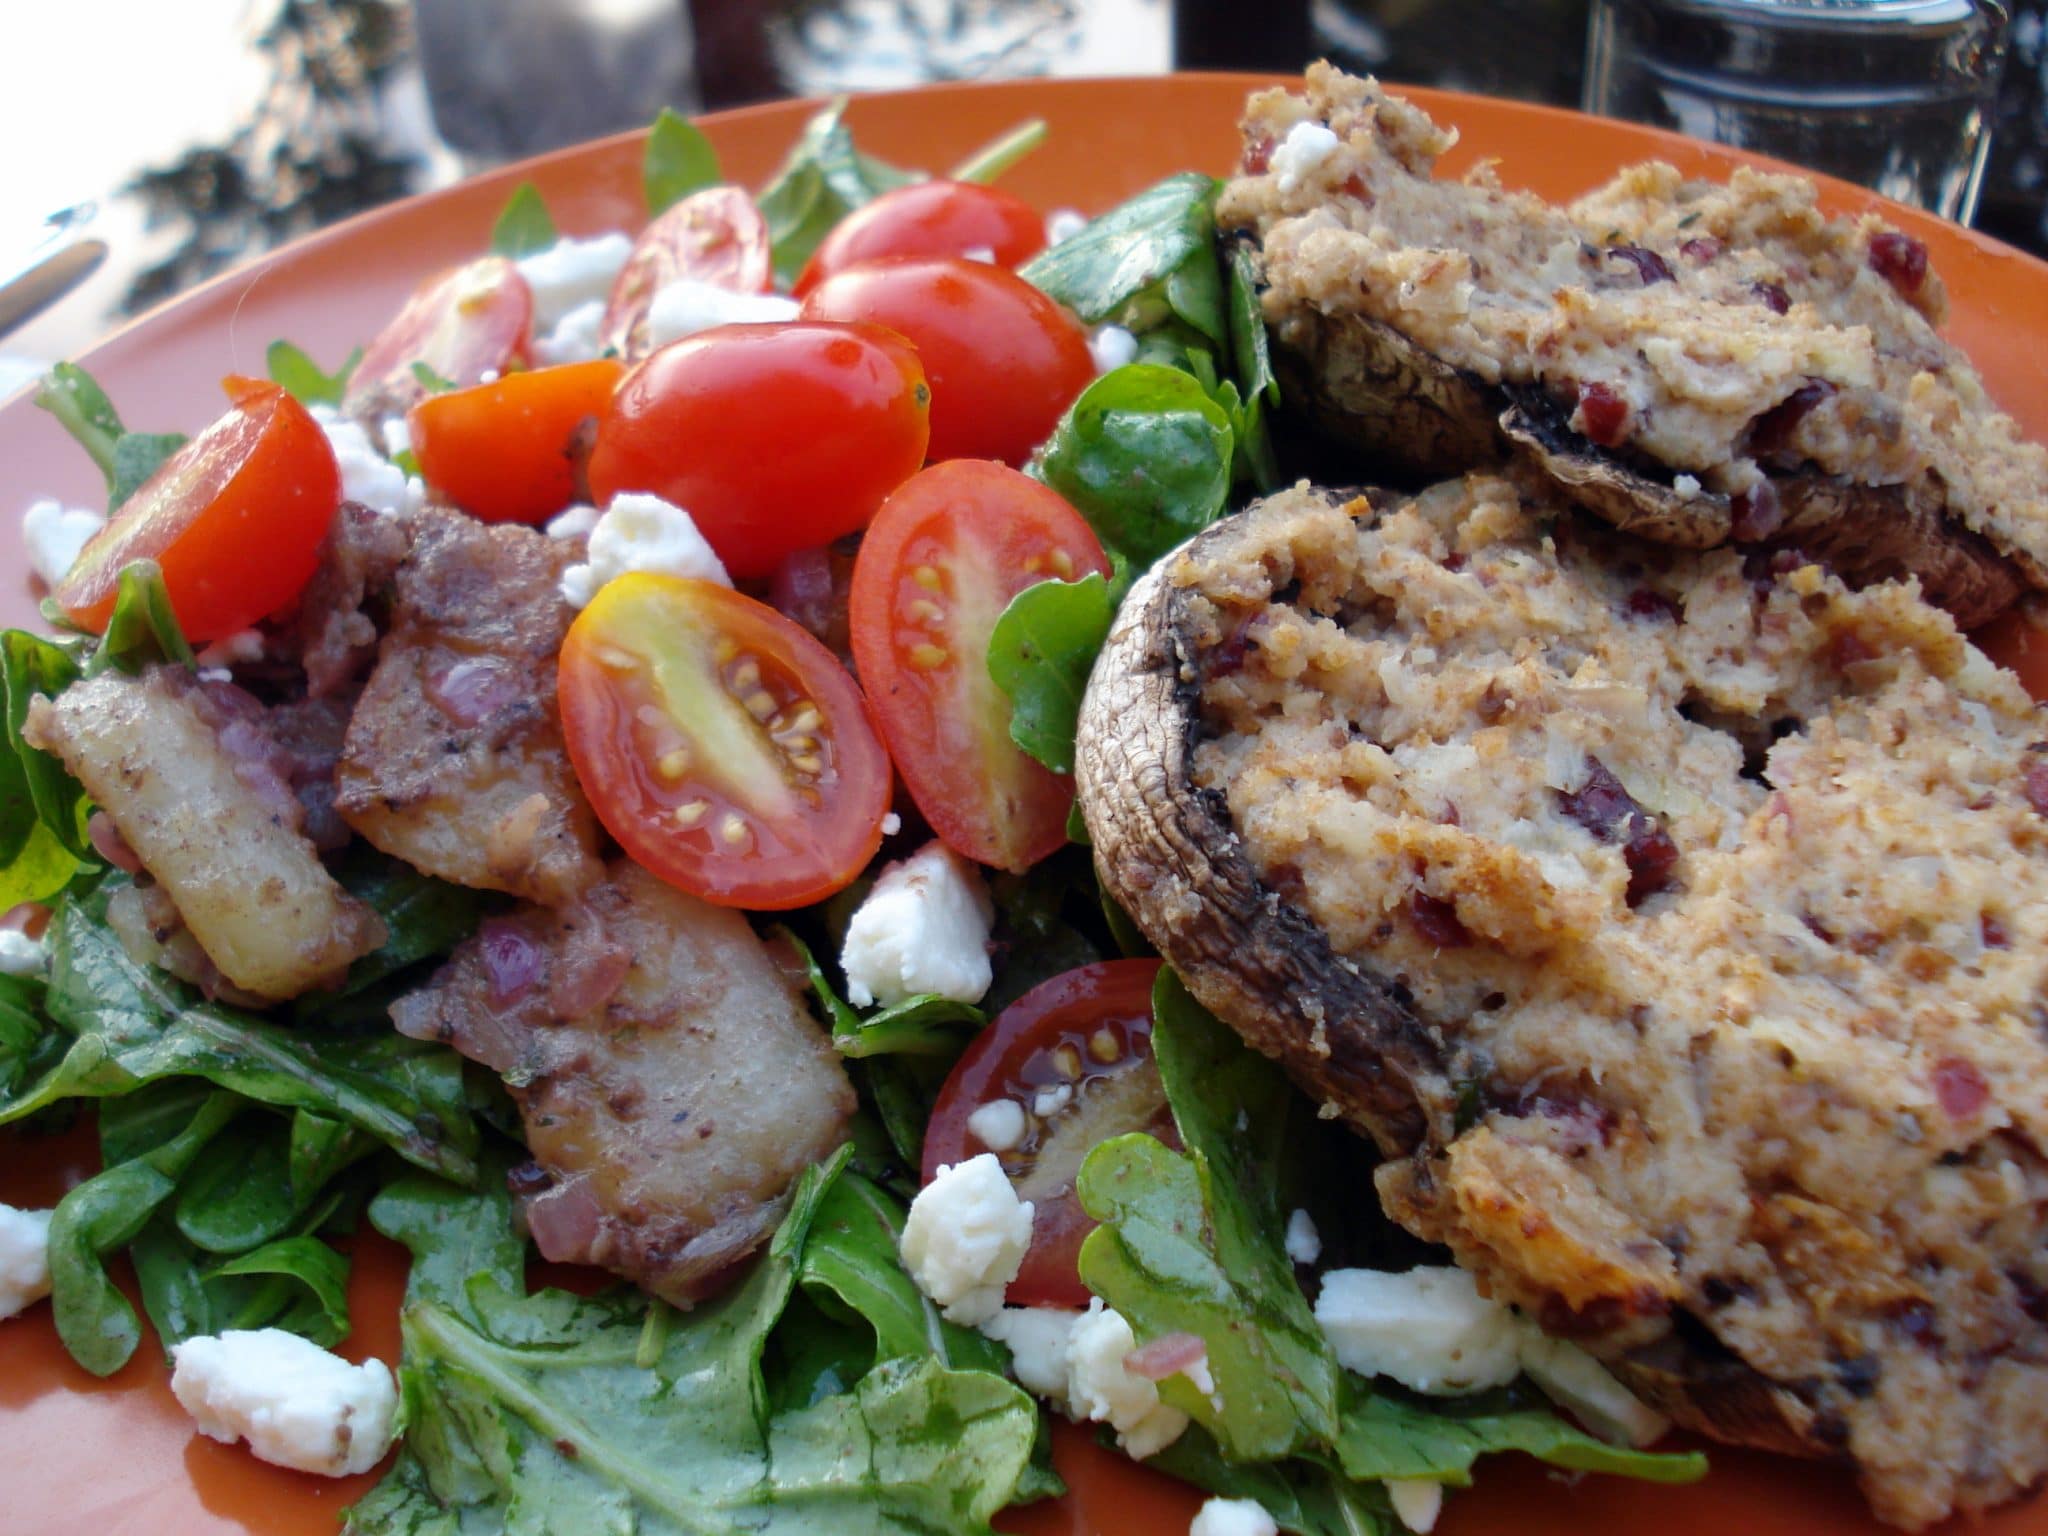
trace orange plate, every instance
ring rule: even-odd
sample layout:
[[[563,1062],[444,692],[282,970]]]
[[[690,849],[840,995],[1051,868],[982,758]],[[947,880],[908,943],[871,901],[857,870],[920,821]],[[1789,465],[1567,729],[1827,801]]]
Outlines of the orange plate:
[[[266,344],[284,335],[330,364],[377,330],[423,274],[479,253],[511,187],[533,179],[564,229],[584,234],[641,222],[637,135],[561,152],[357,218],[219,279],[131,325],[82,358],[136,427],[195,430],[219,412],[218,379],[227,372],[261,373]],[[167,1392],[159,1355],[149,1343],[111,1381],[98,1382],[72,1365],[56,1341],[45,1306],[0,1330],[0,1526],[16,1536],[91,1528],[103,1536],[327,1533],[370,1478],[333,1483],[278,1470],[198,1437]],[[847,116],[863,147],[897,163],[938,169],[1030,115],[1047,119],[1049,143],[1003,183],[1040,206],[1097,211],[1176,169],[1229,170],[1240,101],[1259,77],[1217,75],[942,87],[857,99]],[[1656,1529],[1671,1536],[1876,1531],[1842,1472],[1719,1449],[1704,1486],[1664,1490],[1596,1476],[1570,1481],[1519,1457],[1496,1458],[1446,1512],[1444,1536]],[[1997,243],[1835,182],[1824,186],[1832,210],[1877,207],[1925,241],[1953,299],[1950,335],[1971,354],[2001,402],[2035,438],[2048,437],[2048,395],[2036,387],[2048,330],[2048,267]],[[1413,97],[1464,136],[1446,169],[1493,157],[1505,182],[1560,199],[1588,189],[1626,162],[1660,156],[1691,173],[1724,176],[1746,157],[1676,136],[1551,109],[1417,90]],[[1074,1496],[1005,1522],[1006,1528],[1050,1536],[1182,1536],[1198,1499],[1156,1475],[1133,1472],[1071,1431],[1059,1443]],[[44,493],[91,505],[103,494],[94,470],[49,418],[20,398],[0,410],[0,453],[13,509]],[[703,120],[734,179],[756,186],[772,173],[810,108],[785,102]],[[401,1257],[389,1243],[363,1238],[353,1291],[359,1327],[349,1349],[394,1360]],[[58,1144],[5,1140],[0,1200],[48,1204],[89,1167],[90,1144],[75,1135]],[[0,533],[0,622],[33,623],[36,617],[16,541]],[[2048,1502],[2011,1506],[1981,1527],[1987,1536],[2048,1536]],[[1993,646],[2043,693],[2048,661],[2007,628]]]

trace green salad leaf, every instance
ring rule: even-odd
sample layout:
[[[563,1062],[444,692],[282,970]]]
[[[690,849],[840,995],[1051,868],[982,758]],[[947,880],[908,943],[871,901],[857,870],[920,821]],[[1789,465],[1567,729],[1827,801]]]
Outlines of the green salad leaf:
[[[362,1533],[633,1530],[635,1536],[983,1532],[1025,1474],[1039,1417],[1026,1394],[985,1368],[957,1368],[928,1350],[881,1359],[849,1386],[801,1407],[777,1408],[766,1370],[772,1336],[797,1292],[806,1248],[831,1184],[841,1176],[845,1156],[803,1174],[770,1247],[734,1289],[686,1315],[654,1314],[646,1297],[622,1289],[586,1299],[557,1291],[527,1292],[501,1186],[466,1196],[427,1179],[409,1178],[372,1202],[372,1221],[416,1254],[401,1324],[409,1437],[392,1474],[348,1514],[348,1529]]]
[[[266,366],[269,377],[303,405],[339,406],[351,378],[363,355],[363,347],[354,348],[334,373],[323,372],[305,351],[287,340],[279,339],[271,343],[266,353]]]
[[[177,1188],[179,1177],[243,1109],[233,1093],[213,1091],[196,1097],[181,1095],[171,1102],[190,1111],[174,1134],[121,1160],[107,1158],[101,1172],[70,1190],[55,1208],[48,1233],[54,1321],[60,1338],[77,1363],[96,1375],[109,1375],[127,1362],[140,1341],[140,1325],[134,1309],[105,1272],[104,1256],[134,1239]]]
[[[1480,1455],[1519,1450],[1549,1464],[1575,1471],[1603,1473],[1662,1483],[1690,1483],[1705,1475],[1707,1463],[1703,1453],[1659,1453],[1606,1443],[1571,1425],[1540,1400],[1521,1399],[1510,1389],[1459,1398],[1418,1400],[1382,1390],[1347,1372],[1340,1429],[1334,1448],[1347,1474],[1358,1479],[1425,1478],[1457,1486],[1469,1485],[1471,1467]]]
[[[650,129],[643,155],[643,184],[649,217],[656,217],[691,193],[718,184],[722,178],[719,160],[714,148],[702,132],[672,109],[664,108]]]
[[[158,662],[194,666],[194,653],[175,615],[160,567],[154,560],[138,560],[124,567],[117,577],[116,599],[104,635],[83,672],[88,678],[113,668],[132,675]]]
[[[987,654],[989,675],[1011,702],[1010,735],[1016,745],[1057,774],[1072,773],[1075,733],[1081,700],[1093,662],[1108,634],[1116,608],[1106,579],[1092,572],[1076,582],[1044,581],[1025,588],[1012,598],[991,632]]]
[[[522,181],[515,189],[493,225],[490,237],[490,250],[495,254],[516,260],[546,249],[556,243],[560,234],[538,188],[531,181]]]
[[[217,1003],[208,1003],[166,973],[131,958],[106,922],[107,901],[126,881],[111,877],[89,892],[67,896],[52,922],[48,1014],[71,1038],[60,1060],[0,1102],[0,1125],[66,1098],[121,1095],[161,1078],[198,1077],[251,1099],[283,1108],[302,1108],[355,1126],[410,1161],[465,1183],[476,1176],[477,1131],[464,1102],[460,1059],[446,1048],[392,1034],[346,1035],[284,1026]]]
[[[0,752],[0,902],[47,901],[64,889],[87,863],[97,861],[85,833],[88,806],[83,791],[57,758],[28,745],[21,734],[33,696],[55,696],[80,676],[78,643],[61,643],[20,629],[0,632],[0,691],[4,691],[5,752]]]
[[[1285,1214],[1278,1195],[1292,1117],[1307,1110],[1278,1067],[1256,1053],[1196,1003],[1170,970],[1162,970],[1154,992],[1153,1051],[1186,1153],[1174,1153],[1145,1134],[1113,1138],[1094,1149],[1082,1166],[1076,1189],[1088,1214],[1103,1223],[1082,1246],[1079,1269],[1088,1287],[1125,1316],[1142,1339],[1185,1330],[1205,1339],[1216,1399],[1174,1377],[1161,1392],[1215,1436],[1232,1460],[1272,1460],[1332,1443],[1337,1427],[1338,1370],[1284,1252]]]
[[[187,439],[178,434],[139,434],[128,432],[103,389],[78,365],[64,361],[51,367],[32,396],[35,404],[51,413],[89,455],[108,482],[110,514]]]
[[[291,1005],[295,1023],[336,1020],[366,1008],[381,1028],[387,996],[384,984],[427,961],[440,958],[475,931],[484,916],[504,905],[499,897],[425,875],[408,864],[358,842],[343,854],[334,871],[341,886],[374,909],[385,925],[387,937],[383,946],[353,962],[339,987],[305,994]]]
[[[1147,1465],[1221,1498],[1256,1500],[1271,1516],[1280,1529],[1298,1536],[1402,1536],[1406,1529],[1394,1514],[1386,1493],[1377,1483],[1353,1481],[1321,1456],[1299,1456],[1283,1461],[1238,1462],[1229,1458],[1213,1437],[1197,1426],[1148,1460]]]
[[[1269,405],[1278,405],[1281,390],[1271,362],[1270,346],[1257,287],[1256,259],[1246,244],[1232,244],[1228,260],[1229,282],[1229,331],[1236,378],[1247,399],[1262,399]]]
[[[774,274],[784,285],[791,284],[832,227],[850,212],[890,189],[923,179],[920,175],[895,167],[859,151],[843,119],[846,100],[840,97],[809,120],[777,174],[760,194],[758,202],[769,229]]]
[[[1111,371],[1091,384],[1071,406],[1046,447],[1038,470],[1044,480],[1082,514],[1108,549],[1133,575],[1222,515],[1231,493],[1234,436],[1230,415],[1190,372],[1157,364],[1135,363]]]
[[[1172,176],[1103,214],[1072,237],[1044,251],[1020,268],[1019,274],[1074,311],[1088,325],[1114,321],[1136,330],[1149,329],[1169,313],[1218,346],[1225,345],[1228,333],[1223,308],[1223,286],[1215,249],[1214,203],[1220,184],[1212,177],[1190,172]]]
[[[979,1029],[987,1017],[978,1007],[933,994],[922,994],[861,1014],[839,996],[811,948],[784,926],[774,931],[795,949],[805,967],[810,985],[831,1030],[834,1044],[841,1054],[855,1059],[900,1054],[952,1057],[962,1044],[961,1028]]]

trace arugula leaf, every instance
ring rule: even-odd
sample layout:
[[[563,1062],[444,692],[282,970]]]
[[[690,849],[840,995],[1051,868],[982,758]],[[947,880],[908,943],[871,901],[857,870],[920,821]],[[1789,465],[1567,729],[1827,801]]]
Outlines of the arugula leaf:
[[[375,1150],[377,1142],[352,1125],[301,1108],[293,1111],[287,1145],[287,1177],[293,1200],[302,1207],[310,1202],[314,1194],[346,1167]]]
[[[110,514],[186,440],[181,434],[140,434],[127,432],[105,391],[81,367],[64,361],[53,366],[37,387],[33,403],[50,412],[91,457],[108,482]]]
[[[323,372],[307,353],[287,340],[279,339],[271,343],[266,353],[266,366],[269,377],[303,405],[339,406],[351,378],[363,355],[363,347],[355,347],[333,374]]]
[[[1069,408],[1043,453],[1039,475],[1078,510],[1112,553],[1138,572],[1222,515],[1231,488],[1234,434],[1229,415],[1188,372],[1156,364],[1134,363],[1111,371],[1092,383]]]
[[[1181,1156],[1142,1133],[1113,1138],[1091,1151],[1075,1186],[1087,1213],[1103,1223],[1082,1245],[1079,1271],[1090,1289],[1127,1317],[1142,1339],[1185,1330],[1205,1339],[1220,1408],[1181,1377],[1169,1380],[1161,1394],[1213,1433],[1232,1460],[1273,1460],[1331,1443],[1337,1428],[1338,1373],[1331,1351],[1298,1286],[1284,1248],[1284,1217],[1277,1191],[1296,1096],[1277,1067],[1256,1054],[1196,1004],[1170,970],[1162,970],[1154,992],[1153,1050],[1186,1152]]]
[[[413,362],[410,366],[410,372],[418,383],[431,395],[450,392],[458,387],[453,380],[440,374],[423,360]]]
[[[1481,1454],[1519,1450],[1549,1464],[1577,1471],[1613,1474],[1662,1483],[1690,1483],[1705,1475],[1708,1463],[1703,1453],[1657,1453],[1606,1443],[1575,1427],[1546,1407],[1529,1405],[1507,1390],[1460,1398],[1417,1401],[1379,1390],[1349,1372],[1345,1375],[1341,1424],[1334,1448],[1347,1474],[1358,1479],[1425,1478],[1456,1486],[1470,1485],[1470,1468]]]
[[[1034,118],[1026,121],[966,156],[948,174],[948,179],[964,182],[990,183],[1043,144],[1047,136],[1047,125],[1043,119]]]
[[[85,677],[97,676],[112,667],[132,675],[148,665],[166,662],[194,666],[195,655],[178,622],[159,565],[153,560],[135,560],[122,569],[117,579],[116,600],[102,640],[84,669]]]
[[[649,217],[657,216],[689,194],[721,182],[721,169],[714,146],[695,126],[669,108],[663,109],[650,129],[643,157],[643,182]]]
[[[212,1297],[216,1323],[208,1331],[277,1327],[300,1335],[326,1348],[347,1338],[351,1330],[347,1293],[350,1265],[347,1257],[315,1236],[301,1235],[278,1239],[218,1265],[206,1273],[202,1283]],[[225,1283],[242,1282],[231,1290]]]
[[[443,956],[476,930],[483,917],[502,904],[490,894],[438,880],[397,859],[357,843],[343,857],[334,874],[344,889],[370,906],[386,924],[387,937],[383,946],[353,962],[339,988],[304,995],[292,1005],[295,1023],[330,1019],[348,1010],[346,1006],[386,980],[428,960]]]
[[[1041,253],[1018,272],[1091,325],[1113,320],[1146,330],[1170,312],[1220,346],[1228,336],[1215,248],[1214,203],[1221,184],[1209,176],[1190,172],[1172,176],[1099,216],[1071,238]]]
[[[977,1029],[986,1023],[986,1014],[975,1006],[932,994],[921,994],[862,1015],[839,997],[810,947],[785,926],[772,930],[794,948],[804,965],[813,992],[830,1026],[834,1044],[841,1054],[855,1059],[895,1054],[956,1056],[961,1044],[959,1026]]]
[[[1076,582],[1048,580],[1023,589],[1008,604],[991,632],[986,662],[991,678],[1011,702],[1010,736],[1017,746],[1057,774],[1072,773],[1075,732],[1082,695],[1095,659],[1107,637],[1116,609],[1106,581],[1100,574],[1092,573]]]
[[[514,190],[492,227],[489,248],[493,254],[516,260],[549,248],[559,239],[557,227],[538,188],[530,181],[522,181]]]
[[[993,1016],[1037,985],[1068,970],[1103,959],[1108,951],[1081,924],[1092,928],[1096,905],[1094,868],[1085,850],[1070,846],[1043,860],[1023,875],[996,874],[989,887],[997,913],[995,977],[982,1006]]]
[[[525,1293],[503,1193],[433,1194],[426,1181],[412,1178],[372,1203],[372,1221],[416,1253],[402,1324],[409,1435],[395,1472],[348,1514],[348,1529],[362,1533],[630,1530],[641,1536],[722,1536],[743,1531],[787,1536],[826,1536],[840,1532],[980,1532],[1010,1498],[1027,1464],[1038,1415],[1025,1393],[985,1369],[952,1369],[930,1354],[884,1360],[851,1387],[796,1410],[774,1411],[761,1365],[771,1332],[788,1307],[822,1199],[845,1154],[800,1178],[782,1226],[744,1281],[718,1299],[661,1326],[651,1367],[635,1364],[649,1331],[647,1298],[623,1289],[587,1299],[556,1291]]]
[[[143,483],[147,481],[167,459],[189,440],[181,433],[130,433],[124,434],[115,444],[109,493],[109,513],[117,511]]]
[[[62,1058],[32,1082],[0,1101],[0,1125],[18,1119],[63,1098],[120,1095],[161,1078],[198,1077],[257,1101],[287,1108],[303,1108],[355,1126],[417,1164],[463,1182],[476,1177],[477,1130],[465,1106],[460,1060],[447,1048],[391,1034],[351,1037],[285,1027],[222,1005],[206,1003],[167,974],[130,958],[106,923],[107,900],[124,882],[112,878],[88,893],[66,897],[51,924],[52,967],[46,1006],[52,1019],[73,1037]]]
[[[181,1182],[173,1211],[174,1225],[189,1242],[212,1253],[237,1254],[253,1249],[286,1232],[300,1211],[288,1173],[288,1126],[269,1116],[237,1125],[232,1133],[215,1138],[194,1163]]]
[[[68,361],[55,364],[39,383],[32,399],[37,406],[51,413],[74,439],[79,442],[112,485],[115,447],[125,430],[108,396],[84,369]]]
[[[53,1213],[48,1236],[54,1318],[59,1336],[75,1360],[93,1374],[107,1376],[127,1362],[140,1341],[140,1325],[133,1307],[108,1277],[101,1257],[133,1239],[176,1188],[178,1179],[209,1142],[242,1110],[242,1102],[232,1093],[216,1092],[205,1095],[183,1129],[161,1144],[126,1161],[114,1163],[66,1194]]]
[[[1268,405],[1280,404],[1280,387],[1271,362],[1269,342],[1257,287],[1256,261],[1248,247],[1242,243],[1231,246],[1228,261],[1230,295],[1229,330],[1236,377],[1248,399],[1263,397]]]
[[[950,1064],[942,1058],[899,1054],[870,1057],[860,1062],[858,1081],[898,1156],[913,1175],[921,1168],[924,1136],[938,1089]]]
[[[63,1035],[48,1022],[43,1006],[45,984],[39,977],[0,973],[0,1095],[12,1094],[18,1086],[45,1071],[62,1049]]]
[[[757,202],[769,228],[773,268],[779,281],[791,284],[830,229],[850,212],[886,191],[924,178],[859,152],[842,118],[847,100],[841,96],[809,120],[774,179],[762,191]]]
[[[29,746],[21,735],[32,696],[55,696],[79,677],[78,648],[21,630],[0,632],[0,691],[4,691],[5,750],[0,752],[0,901],[10,905],[29,900],[45,901],[65,888],[86,861],[96,859],[84,831],[89,808],[83,791],[56,757]]]

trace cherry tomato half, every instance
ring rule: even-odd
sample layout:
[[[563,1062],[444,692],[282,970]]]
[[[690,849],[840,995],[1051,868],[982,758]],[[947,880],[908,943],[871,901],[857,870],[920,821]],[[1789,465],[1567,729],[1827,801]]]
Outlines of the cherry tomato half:
[[[407,416],[411,445],[424,479],[440,495],[482,521],[538,523],[568,507],[577,492],[572,442],[583,426],[601,416],[624,369],[616,360],[600,360],[511,373],[493,382],[428,397],[414,405]]]
[[[171,603],[186,637],[199,646],[240,630],[292,603],[311,576],[341,496],[335,456],[322,429],[296,400],[274,384],[233,377],[225,385],[233,403],[227,413],[177,451],[125,501],[106,527],[93,537],[52,595],[74,624],[103,632],[114,607],[119,573],[129,563],[147,558],[159,563]]]
[[[625,374],[600,425],[588,470],[592,497],[602,506],[620,491],[648,491],[688,511],[734,578],[767,577],[788,554],[863,527],[885,497],[923,462],[928,436],[929,389],[914,351],[902,338],[868,326],[791,322],[715,327],[662,348]]]
[[[1073,785],[1023,753],[1009,737],[1010,703],[990,677],[986,661],[991,632],[1012,596],[1040,580],[1109,573],[1110,565],[1088,526],[1055,491],[1001,464],[956,459],[928,467],[899,488],[878,511],[856,558],[850,598],[851,643],[858,670],[893,758],[919,810],[947,845],[980,862],[1020,872],[1063,845]]]
[[[969,1043],[937,1095],[924,1144],[922,1180],[929,1184],[940,1167],[991,1150],[969,1130],[968,1121],[986,1103],[1009,1099],[1024,1111],[1025,1134],[1016,1146],[996,1152],[1020,1197],[1034,1202],[1031,1248],[1005,1296],[1012,1305],[1085,1307],[1090,1296],[1078,1275],[1077,1260],[1082,1241],[1096,1224],[1081,1207],[1073,1186],[1081,1163],[1092,1147],[1115,1135],[1144,1130],[1174,1147],[1181,1145],[1151,1053],[1152,989],[1161,964],[1157,959],[1126,959],[1082,966],[1045,982],[1014,1003]]]
[[[748,294],[766,291],[772,275],[769,230],[757,204],[743,188],[718,185],[690,195],[669,208],[644,228],[612,286],[599,334],[602,344],[632,362],[648,354],[646,319],[657,291],[681,277]]]
[[[1096,376],[1084,330],[1050,297],[1006,269],[959,258],[891,260],[860,265],[826,279],[805,298],[801,314],[810,319],[875,323],[901,333],[915,346],[932,389],[930,458],[987,457],[1020,466],[1051,433],[1068,405]]]
[[[1032,206],[1013,195],[983,184],[936,179],[892,189],[849,214],[833,228],[803,269],[793,291],[801,298],[824,279],[860,262],[891,257],[973,256],[985,252],[997,265],[1014,269],[1038,253],[1046,244],[1044,220]]]
[[[861,872],[878,847],[892,783],[888,763],[853,679],[820,643],[768,606],[709,581],[633,572],[606,584],[570,627],[559,657],[559,697],[568,750],[580,782],[604,826],[635,860],[669,883],[720,905],[773,910],[805,905],[840,889]]]
[[[526,361],[530,340],[533,306],[531,290],[510,259],[490,255],[443,273],[421,285],[397,316],[370,342],[352,374],[342,404],[345,415],[398,414],[431,392],[415,371],[416,364],[459,387],[476,383],[489,371],[503,372]]]

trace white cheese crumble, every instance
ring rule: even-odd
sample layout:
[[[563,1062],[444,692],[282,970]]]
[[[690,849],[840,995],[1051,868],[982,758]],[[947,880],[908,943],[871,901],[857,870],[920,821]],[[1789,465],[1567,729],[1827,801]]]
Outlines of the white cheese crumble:
[[[1179,1438],[1189,1422],[1186,1413],[1160,1401],[1157,1384],[1129,1370],[1124,1361],[1137,1346],[1134,1332],[1123,1316],[1094,1298],[1088,1311],[1075,1320],[1069,1343],[1068,1405],[1075,1416],[1112,1425],[1121,1446],[1133,1459],[1144,1460]]]
[[[899,1244],[904,1265],[925,1295],[940,1305],[946,1319],[969,1327],[985,1323],[1001,1312],[1004,1290],[1018,1273],[1030,1241],[1034,1204],[1019,1199],[993,1153],[983,1153],[954,1165],[941,1165],[935,1178],[913,1201]]]
[[[996,253],[992,247],[984,246],[977,246],[964,249],[961,254],[965,259],[991,265],[996,263]]]
[[[1293,126],[1281,144],[1274,149],[1268,167],[1278,178],[1278,191],[1284,196],[1295,191],[1323,165],[1340,147],[1341,141],[1330,128],[1320,122],[1304,121]]]
[[[0,1319],[13,1317],[51,1292],[51,1283],[48,1262],[48,1233],[53,1212],[46,1210],[20,1209],[0,1203]]]
[[[1022,1105],[1013,1100],[1005,1098],[985,1102],[969,1115],[965,1127],[983,1146],[994,1152],[1011,1151],[1022,1142],[1027,1128],[1027,1121]]]
[[[587,536],[596,526],[602,516],[596,507],[579,503],[571,506],[549,521],[544,530],[547,537],[554,539],[578,538]]]
[[[1078,210],[1071,208],[1059,208],[1047,215],[1045,223],[1046,242],[1048,246],[1056,246],[1078,234],[1089,222],[1089,218]]]
[[[201,1434],[226,1443],[245,1438],[257,1458],[284,1467],[331,1476],[353,1475],[374,1467],[392,1443],[398,1399],[391,1373],[379,1359],[354,1365],[303,1338],[278,1328],[193,1337],[173,1347],[172,1392],[194,1417]]]
[[[537,333],[554,329],[568,313],[592,301],[602,304],[631,253],[633,238],[617,231],[586,239],[563,237],[546,248],[518,260],[515,266],[533,294],[533,329]]]
[[[880,825],[884,836],[893,837],[902,830],[902,820],[898,814],[892,811],[885,814]]]
[[[1064,1410],[1067,1405],[1070,1349],[1074,1326],[1083,1314],[1072,1310],[1036,1307],[1006,1307],[980,1325],[981,1333],[1004,1344],[1010,1350],[1013,1372],[1020,1385]]]
[[[606,583],[632,570],[701,579],[729,587],[733,584],[725,568],[688,513],[649,493],[627,492],[616,496],[590,530],[585,562],[568,566],[559,582],[562,595],[574,608],[583,609]]]
[[[1289,1260],[1298,1265],[1313,1265],[1320,1257],[1322,1246],[1318,1230],[1310,1214],[1305,1209],[1295,1209],[1289,1216],[1284,1239],[1284,1248]]]
[[[1363,1375],[1387,1376],[1420,1393],[1449,1395],[1473,1392],[1510,1383],[1520,1370],[1519,1352],[1525,1325],[1508,1306],[1481,1296],[1471,1275],[1451,1267],[1421,1267],[1399,1274],[1354,1268],[1325,1273],[1313,1313],[1342,1365]]]
[[[1089,346],[1097,374],[1105,373],[1134,361],[1138,351],[1138,342],[1133,333],[1123,327],[1112,324],[1106,324],[1096,328],[1090,335]]]
[[[412,445],[409,423],[405,416],[397,415],[385,419],[380,427],[384,453],[389,458],[397,458],[400,454],[410,452]]]
[[[603,300],[594,299],[571,309],[548,332],[536,334],[532,347],[535,363],[548,366],[596,360],[603,356],[605,350],[601,335],[606,306]]]
[[[1071,1085],[1061,1084],[1054,1087],[1039,1090],[1034,1096],[1032,1111],[1039,1119],[1050,1119],[1064,1111],[1072,1103],[1074,1091]]]
[[[0,929],[0,973],[16,975],[41,975],[48,968],[48,950],[44,943],[17,929]]]
[[[1433,1529],[1441,1512],[1443,1501],[1443,1484],[1430,1479],[1412,1478],[1390,1478],[1385,1480],[1384,1486],[1395,1513],[1405,1527],[1419,1536],[1427,1536]]]
[[[985,886],[972,864],[935,839],[907,859],[888,865],[849,922],[841,956],[849,1000],[857,1007],[900,1002],[913,995],[934,994],[964,1003],[979,1002],[993,980],[988,945],[994,910]]]
[[[712,327],[733,323],[779,322],[795,319],[800,307],[795,300],[776,294],[754,294],[738,292],[685,277],[664,285],[654,296],[645,321],[649,344],[659,347]]]
[[[1701,490],[1701,483],[1698,478],[1690,474],[1678,474],[1673,481],[1673,491],[1679,495],[1689,497],[1698,495]]]
[[[261,632],[253,628],[245,628],[220,638],[197,652],[195,659],[203,667],[222,667],[263,660],[266,648],[265,640]]]
[[[342,498],[387,515],[407,514],[418,511],[425,501],[424,483],[389,462],[358,423],[321,404],[310,409],[322,428],[333,451],[340,477]]]
[[[1188,1536],[1278,1536],[1278,1526],[1271,1514],[1260,1504],[1250,1499],[1232,1499],[1216,1496],[1205,1501],[1191,1522]]]
[[[46,587],[55,587],[66,575],[89,540],[106,525],[106,516],[88,509],[65,508],[57,500],[45,498],[35,501],[22,516],[22,535],[30,568]]]

